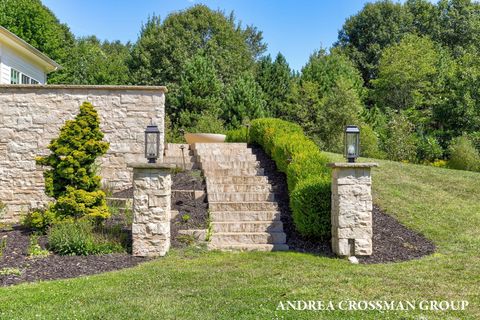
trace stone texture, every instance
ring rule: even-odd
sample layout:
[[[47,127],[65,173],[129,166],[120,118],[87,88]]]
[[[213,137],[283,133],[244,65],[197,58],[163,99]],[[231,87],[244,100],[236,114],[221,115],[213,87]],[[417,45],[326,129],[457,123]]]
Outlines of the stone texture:
[[[169,168],[149,168],[144,166],[140,168],[133,165],[133,188],[134,193],[133,204],[132,245],[132,255],[137,256],[152,257],[163,256],[167,253],[170,247],[171,196],[171,186],[172,182]]]
[[[331,214],[332,232],[332,249],[338,256],[372,255],[372,208],[373,210],[371,187],[371,167],[377,166],[376,164],[360,163],[342,163],[340,164],[329,164],[333,168],[332,177],[332,210]]]
[[[0,90],[0,169],[0,200],[7,205],[7,211],[2,221],[17,222],[20,214],[34,207],[42,206],[49,200],[44,193],[43,169],[35,165],[34,156],[49,154],[47,147],[51,140],[58,136],[59,130],[68,119],[73,119],[79,110],[79,106],[85,101],[91,102],[96,108],[101,119],[101,128],[105,135],[105,140],[110,142],[110,149],[100,161],[100,174],[104,181],[116,191],[131,186],[132,180],[131,168],[127,167],[126,162],[143,161],[144,151],[144,131],[146,126],[152,119],[158,125],[161,132],[161,150],[164,142],[165,88],[161,87],[95,86],[51,86],[1,85]]]

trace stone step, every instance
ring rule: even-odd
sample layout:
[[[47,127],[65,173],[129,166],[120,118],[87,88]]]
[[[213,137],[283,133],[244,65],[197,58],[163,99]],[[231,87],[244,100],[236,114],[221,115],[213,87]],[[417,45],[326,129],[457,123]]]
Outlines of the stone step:
[[[286,236],[284,232],[233,232],[229,233],[225,232],[220,232],[218,233],[213,233],[210,241],[211,245],[216,246],[221,245],[221,246],[233,244],[285,244],[286,240]]]
[[[253,221],[280,221],[281,213],[278,211],[210,211],[210,218],[212,222],[230,222]]]
[[[240,202],[236,203],[228,202],[217,202],[209,201],[209,208],[211,212],[216,211],[214,212],[221,211],[278,211],[278,204],[275,202],[264,202],[266,201],[258,202]]]
[[[241,161],[257,161],[257,159],[256,155],[247,153],[243,154],[239,154],[237,153],[235,154],[227,154],[216,155],[208,154],[196,155],[196,160],[204,162],[220,162]]]
[[[165,161],[162,163],[174,165],[179,168],[186,170],[192,170],[199,169],[199,167],[196,163],[186,162],[185,165],[181,162],[169,162]]]
[[[227,184],[211,183],[207,183],[207,189],[211,192],[270,192],[274,189],[271,185],[267,183],[251,184]]]
[[[194,155],[201,158],[205,156],[208,157],[249,157],[253,156],[253,153],[251,149],[247,149],[243,150],[221,150],[201,151],[203,152],[196,151],[195,150]]]
[[[205,191],[203,190],[171,190],[172,198],[176,198],[180,196],[187,197],[193,200],[194,199],[198,199],[205,195]]]
[[[240,168],[218,169],[212,169],[209,168],[201,170],[204,172],[204,176],[210,177],[231,176],[263,176],[264,174],[264,169],[262,168]]]
[[[170,150],[172,151],[167,151],[164,153],[164,157],[171,158],[169,157],[179,158],[183,157],[181,150]],[[195,155],[193,151],[191,151],[185,150],[184,153],[186,160],[190,157],[194,157]]]
[[[207,175],[206,180],[207,185],[210,184],[232,184],[253,185],[251,184],[261,185],[268,184],[268,178],[265,176],[226,176],[208,177]]]
[[[164,156],[163,161],[165,163],[183,163],[183,158],[180,154],[180,156]],[[194,156],[185,155],[185,162],[188,163],[192,163],[196,162],[196,157]]]
[[[170,143],[167,143],[166,148],[166,150],[180,149],[181,145],[182,146],[186,149],[184,150],[188,150],[190,149],[190,145],[188,144],[171,143]]]
[[[190,150],[188,144],[167,144],[167,148],[164,151],[165,158],[166,157],[182,157],[182,155],[185,155],[185,157],[191,156],[195,155],[194,154],[193,150]],[[184,146],[183,154],[182,152],[182,148],[181,150],[180,146]]]
[[[269,192],[257,192],[253,193],[249,192],[211,192],[209,189],[208,196],[208,201],[215,202],[244,202],[267,201],[274,201],[275,197],[273,193]]]
[[[247,222],[243,221],[216,222],[212,222],[212,231],[218,233],[230,233],[235,232],[246,233],[254,232],[252,233],[263,232],[283,232],[283,225],[281,221],[275,220],[277,221],[251,221]]]
[[[202,169],[237,169],[235,168],[241,169],[260,168],[260,162],[256,161],[241,161],[219,162],[206,162],[202,161],[200,165],[201,170]]]
[[[289,249],[288,245],[284,244],[239,244],[217,245],[213,245],[209,244],[209,249],[215,250],[230,251],[260,251],[264,252],[277,251],[288,251]]]
[[[195,150],[215,150],[219,149],[222,150],[243,149],[247,149],[247,143],[196,143],[192,145],[192,149]]]

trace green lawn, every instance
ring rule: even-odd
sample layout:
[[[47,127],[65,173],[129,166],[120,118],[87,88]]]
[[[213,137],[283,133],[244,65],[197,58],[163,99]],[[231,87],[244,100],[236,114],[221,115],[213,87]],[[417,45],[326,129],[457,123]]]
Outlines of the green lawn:
[[[420,314],[427,319],[480,319],[480,174],[384,161],[380,161],[380,168],[374,170],[374,195],[376,203],[406,225],[422,233],[438,245],[437,253],[422,259],[401,263],[378,265],[353,265],[344,260],[327,258],[292,252],[264,253],[231,253],[205,252],[198,250],[172,251],[167,257],[127,270],[76,279],[22,285],[0,289],[0,318],[13,319],[52,318],[67,319],[259,319],[420,319]],[[352,311],[275,311],[279,302],[299,300],[339,301],[348,300],[397,300],[468,300],[470,304],[464,312],[423,311],[419,310],[404,312]],[[330,154],[333,159],[341,160],[338,155]]]

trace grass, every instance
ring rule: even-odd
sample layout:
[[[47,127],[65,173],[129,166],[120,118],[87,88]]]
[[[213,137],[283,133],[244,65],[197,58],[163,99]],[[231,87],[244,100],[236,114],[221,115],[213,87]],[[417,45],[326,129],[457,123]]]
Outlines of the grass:
[[[168,256],[131,269],[75,279],[21,285],[0,289],[0,318],[11,319],[54,318],[71,319],[313,319],[422,319],[480,319],[480,174],[384,161],[378,161],[381,167],[373,171],[375,201],[386,211],[411,228],[416,230],[435,242],[438,248],[436,253],[419,260],[390,264],[368,265],[352,265],[346,261],[293,252],[261,253],[234,253],[206,252],[199,249],[173,250]],[[416,301],[417,310],[381,312],[377,311],[276,311],[279,301],[320,300],[327,301],[358,300]],[[465,311],[435,311],[418,309],[418,303],[422,300],[469,300],[469,305]],[[329,154],[333,159],[342,160],[339,155]]]

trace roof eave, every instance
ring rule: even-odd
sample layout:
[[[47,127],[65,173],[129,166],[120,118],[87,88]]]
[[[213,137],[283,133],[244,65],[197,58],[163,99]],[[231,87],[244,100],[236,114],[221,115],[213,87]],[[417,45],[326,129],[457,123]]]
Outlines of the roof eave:
[[[25,41],[14,34],[4,27],[0,26],[0,35],[4,35],[4,36],[12,41],[18,46],[22,48],[37,58],[44,68],[47,73],[48,73],[62,69],[62,66],[37,49],[32,46]]]

